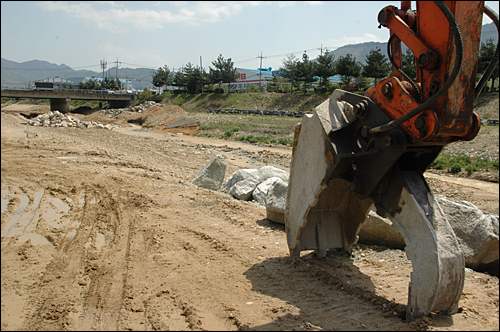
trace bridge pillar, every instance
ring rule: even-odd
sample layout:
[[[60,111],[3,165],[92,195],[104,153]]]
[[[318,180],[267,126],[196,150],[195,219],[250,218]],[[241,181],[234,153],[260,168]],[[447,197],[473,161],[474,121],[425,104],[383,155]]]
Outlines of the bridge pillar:
[[[125,108],[131,105],[132,102],[127,100],[108,100],[107,103],[107,108],[110,109],[121,108]]]
[[[70,105],[69,103],[71,99],[69,98],[58,98],[56,99],[50,99],[50,107],[51,111],[53,111],[57,110],[62,113],[68,113],[70,110]]]

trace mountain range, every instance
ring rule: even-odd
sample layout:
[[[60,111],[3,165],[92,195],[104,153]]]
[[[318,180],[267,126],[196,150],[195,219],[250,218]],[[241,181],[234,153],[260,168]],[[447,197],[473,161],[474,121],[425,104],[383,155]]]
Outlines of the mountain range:
[[[87,70],[83,69],[75,70],[64,64],[59,65],[40,60],[32,60],[20,63],[1,58],[1,88],[23,88],[27,87],[30,81],[52,77],[59,77],[74,82],[80,82],[86,77],[102,77],[102,72]],[[329,52],[333,54],[336,59],[347,54],[352,54],[359,62],[364,62],[366,56],[372,49],[379,48],[383,54],[387,56],[387,42],[366,42],[364,43],[346,45]],[[134,88],[140,90],[151,86],[152,77],[155,70],[148,68],[118,68],[118,76],[132,81]],[[496,27],[493,23],[483,25],[481,36],[481,44],[491,38],[495,44],[498,43],[498,35]],[[116,77],[116,68],[110,68],[105,73],[106,76],[110,75],[112,77]]]

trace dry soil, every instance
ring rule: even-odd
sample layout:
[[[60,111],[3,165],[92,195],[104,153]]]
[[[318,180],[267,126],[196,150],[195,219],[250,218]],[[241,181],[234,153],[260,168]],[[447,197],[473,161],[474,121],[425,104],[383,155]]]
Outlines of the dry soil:
[[[452,316],[432,315],[407,323],[404,318],[411,265],[403,251],[374,246],[359,245],[350,253],[332,251],[322,260],[311,252],[303,252],[300,259],[289,258],[284,227],[267,220],[265,208],[251,202],[238,201],[224,194],[196,187],[190,183],[202,167],[217,154],[225,155],[227,161],[226,180],[235,170],[272,164],[282,168],[291,151],[200,138],[174,133],[131,131],[134,127],[113,130],[39,127],[26,126],[24,118],[1,111],[1,188],[2,192],[1,289],[1,330],[393,330],[499,330],[499,278],[467,269],[459,313]],[[471,197],[480,191],[488,196],[488,204],[498,206],[498,183],[491,190],[486,183],[454,183],[445,176],[428,182],[442,194],[468,192]],[[37,133],[37,137],[27,134],[23,130]]]

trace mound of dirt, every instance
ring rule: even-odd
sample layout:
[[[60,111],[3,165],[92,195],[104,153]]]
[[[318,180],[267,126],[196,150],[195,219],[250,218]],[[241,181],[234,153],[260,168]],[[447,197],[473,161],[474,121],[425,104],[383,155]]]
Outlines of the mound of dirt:
[[[129,123],[133,123],[151,128],[162,128],[179,120],[180,116],[187,115],[187,111],[176,105],[154,105],[141,112],[125,111],[115,115],[112,113],[103,114],[100,109],[97,109],[92,112],[78,113],[72,113],[71,115],[82,121],[95,121],[104,124],[112,124],[114,125],[125,126]],[[112,110],[107,110],[107,112],[112,112]]]
[[[185,115],[188,113],[183,109],[176,105],[169,105],[165,106],[161,105],[156,105],[146,109],[145,111],[141,112],[132,112],[128,111],[120,113],[116,117],[116,119],[123,119],[129,122],[136,123],[141,125],[154,126],[158,126],[162,125],[165,120],[173,116]]]
[[[143,113],[150,115],[148,114],[187,114],[187,113],[184,109],[177,105],[168,105],[164,106],[156,105],[146,109],[147,110]]]

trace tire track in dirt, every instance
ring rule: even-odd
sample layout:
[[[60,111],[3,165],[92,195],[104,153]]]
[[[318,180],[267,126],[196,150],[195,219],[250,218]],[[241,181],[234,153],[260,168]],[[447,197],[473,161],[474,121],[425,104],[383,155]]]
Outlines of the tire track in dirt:
[[[33,297],[33,301],[29,305],[35,308],[33,316],[28,320],[28,324],[25,329],[40,330],[59,330],[71,324],[69,317],[71,312],[78,311],[75,305],[82,297],[81,291],[76,281],[79,275],[83,271],[79,271],[80,265],[85,256],[85,247],[82,245],[90,238],[96,213],[94,206],[86,204],[80,218],[80,224],[73,240],[62,238],[60,242],[52,238],[53,242],[57,250],[44,272],[37,285],[35,292],[38,295]]]
[[[117,297],[112,291],[111,285],[107,285],[107,265],[105,239],[104,233],[110,235],[119,223],[119,212],[114,200],[105,189],[99,186],[90,186],[85,189],[85,202],[80,218],[80,223],[74,236],[68,236],[68,231],[62,231],[58,238],[53,236],[58,251],[46,268],[36,290],[37,295],[31,305],[36,308],[26,329],[37,329],[47,330],[72,329],[76,326],[85,330],[99,325],[99,322],[106,321],[105,325],[111,324],[106,315],[107,304]],[[89,308],[97,307],[99,312],[90,314],[97,322],[89,321]],[[118,291],[120,295],[122,286],[118,285]],[[113,247],[111,238],[108,244]]]
[[[155,277],[164,280],[162,288],[147,300],[148,318],[152,327],[158,327],[162,329],[203,330],[236,330],[234,317],[230,318],[226,307],[220,302],[228,302],[219,298],[214,299],[212,295],[204,291],[214,285],[221,288],[221,273],[224,269],[224,260],[226,264],[234,263],[234,252],[224,243],[202,232],[180,225],[172,225],[167,232],[160,232],[151,236],[150,240],[152,244],[148,251],[153,252],[150,256],[154,264],[151,271],[155,273]],[[230,294],[232,290],[226,289],[223,293]],[[228,284],[232,284],[231,280]]]
[[[99,211],[96,215],[96,221],[93,225],[93,232],[94,238],[83,245],[87,250],[83,267],[84,271],[83,279],[88,279],[82,283],[87,287],[84,298],[82,311],[78,316],[76,328],[86,330],[94,329],[101,330],[119,330],[120,318],[120,310],[122,303],[126,273],[126,264],[130,251],[129,247],[131,222],[128,217],[124,216],[121,204],[106,189],[99,187],[98,200],[94,203],[99,206]]]

